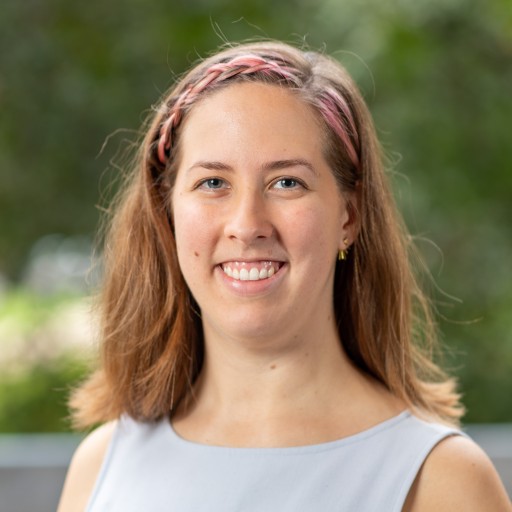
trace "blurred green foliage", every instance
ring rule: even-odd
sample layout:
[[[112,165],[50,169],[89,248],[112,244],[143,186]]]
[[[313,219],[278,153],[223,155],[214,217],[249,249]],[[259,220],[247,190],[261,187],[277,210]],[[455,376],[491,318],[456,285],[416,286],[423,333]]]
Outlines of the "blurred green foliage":
[[[34,241],[47,233],[92,234],[98,222],[97,204],[105,205],[109,184],[118,171],[108,161],[119,152],[125,138],[134,139],[130,132],[112,135],[104,152],[100,150],[107,136],[119,128],[136,131],[147,110],[190,63],[225,42],[255,37],[272,37],[323,49],[339,58],[358,81],[367,99],[392,168],[398,200],[439,287],[433,291],[449,353],[448,364],[460,378],[468,410],[467,421],[512,421],[512,300],[510,260],[512,253],[512,145],[510,141],[512,108],[512,3],[508,0],[296,0],[281,3],[268,0],[151,0],[69,2],[65,0],[5,0],[0,8],[0,270],[13,284],[21,281]],[[34,370],[35,386],[47,390],[61,387],[67,377],[64,361],[52,368]],[[14,386],[27,396],[28,408],[30,385],[21,380]],[[461,299],[452,301],[441,290]]]
[[[71,429],[67,404],[70,389],[84,378],[88,366],[81,360],[68,357],[62,357],[49,364],[45,362],[37,363],[26,372],[10,374],[4,374],[0,380],[0,433],[25,432],[65,432]]]
[[[57,432],[70,430],[70,422],[68,417],[67,402],[70,390],[84,378],[90,365],[93,336],[91,309],[88,299],[68,293],[61,293],[44,296],[17,287],[2,297],[0,304],[0,433],[13,432]]]

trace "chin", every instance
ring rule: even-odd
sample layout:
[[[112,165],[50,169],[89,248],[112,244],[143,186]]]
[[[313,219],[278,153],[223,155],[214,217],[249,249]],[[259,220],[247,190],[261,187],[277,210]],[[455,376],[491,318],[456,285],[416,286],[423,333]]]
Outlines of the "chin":
[[[269,312],[256,312],[252,308],[251,311],[240,314],[231,314],[228,322],[224,321],[220,323],[215,322],[210,326],[211,330],[221,333],[223,337],[242,341],[240,342],[254,343],[265,345],[278,337],[284,332],[282,326],[285,325],[291,325],[290,322],[283,319],[269,318]],[[210,330],[205,324],[205,331]]]

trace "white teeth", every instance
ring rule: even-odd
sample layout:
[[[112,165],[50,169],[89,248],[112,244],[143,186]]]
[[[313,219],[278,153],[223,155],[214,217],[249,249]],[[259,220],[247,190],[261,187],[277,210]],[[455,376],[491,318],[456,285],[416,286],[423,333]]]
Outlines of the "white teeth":
[[[256,281],[264,279],[271,278],[277,271],[275,263],[265,262],[265,266],[260,269],[261,264],[250,268],[237,268],[242,264],[236,262],[232,265],[236,265],[234,268],[228,264],[221,265],[225,274],[236,280],[247,281]]]

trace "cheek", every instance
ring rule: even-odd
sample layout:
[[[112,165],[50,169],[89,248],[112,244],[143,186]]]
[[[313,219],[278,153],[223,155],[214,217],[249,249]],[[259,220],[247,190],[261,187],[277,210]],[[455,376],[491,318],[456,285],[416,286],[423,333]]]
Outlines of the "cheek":
[[[185,263],[185,259],[196,259],[205,255],[206,250],[212,242],[212,220],[210,215],[191,201],[182,200],[177,197],[174,203],[173,214],[175,236],[178,254],[181,266]]]
[[[310,207],[305,207],[294,211],[292,215],[287,216],[285,229],[280,230],[283,234],[283,238],[287,239],[289,245],[294,245],[297,253],[303,256],[310,255],[325,260],[325,263],[332,261],[332,254],[336,254],[338,242],[338,228],[339,224],[333,212],[329,211],[329,207],[323,204],[318,204]]]

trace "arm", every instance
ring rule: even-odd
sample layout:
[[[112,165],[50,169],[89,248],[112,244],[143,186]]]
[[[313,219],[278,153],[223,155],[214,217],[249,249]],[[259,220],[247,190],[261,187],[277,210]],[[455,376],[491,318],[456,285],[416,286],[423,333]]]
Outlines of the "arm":
[[[425,512],[429,511],[444,512],[512,512],[512,506],[502,483],[495,469],[486,454],[473,441],[457,435],[446,439],[435,447],[425,462],[409,494],[404,507],[404,512]]]
[[[100,427],[87,436],[78,447],[72,459],[66,479],[57,512],[82,512],[84,511],[91,494],[112,436],[116,423],[110,422]]]

